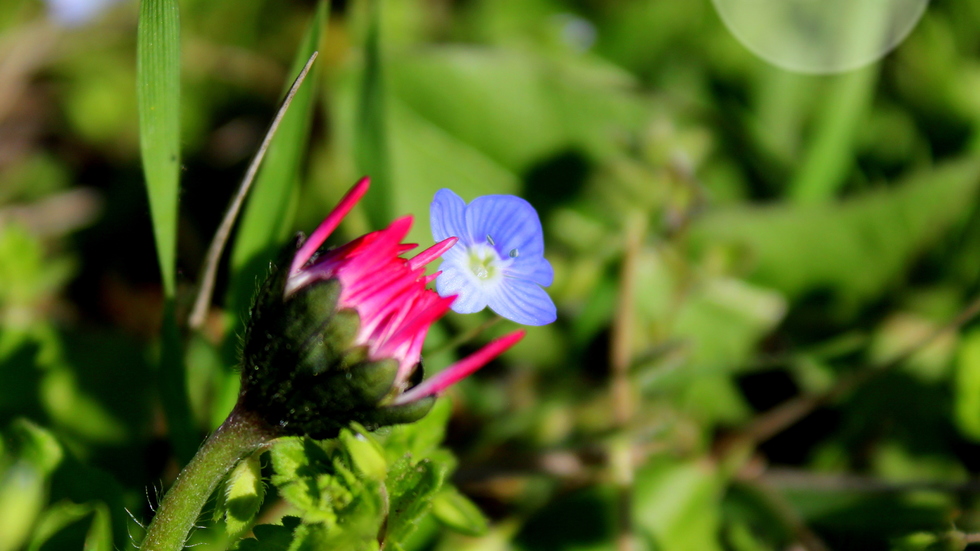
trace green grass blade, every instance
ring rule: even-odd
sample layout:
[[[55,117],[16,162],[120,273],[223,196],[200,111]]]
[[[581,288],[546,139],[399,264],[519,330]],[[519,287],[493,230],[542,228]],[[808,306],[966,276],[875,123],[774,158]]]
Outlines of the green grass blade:
[[[796,203],[819,203],[831,200],[846,182],[855,161],[854,142],[861,123],[870,107],[879,73],[879,66],[875,64],[844,74],[835,76],[826,96],[826,103],[819,115],[816,131],[802,164],[789,189],[790,196]]]
[[[180,156],[179,146],[180,118],[180,47],[178,6],[176,0],[142,0],[140,8],[137,43],[137,90],[141,154],[151,211],[154,234],[164,290],[167,297],[173,297],[175,292],[175,265]]]
[[[258,280],[265,275],[268,263],[274,256],[290,227],[297,193],[301,166],[307,147],[319,69],[315,65],[308,83],[298,90],[270,145],[264,162],[253,188],[241,221],[231,257],[231,266],[234,279],[232,286],[232,304],[237,313],[243,313],[249,304]],[[319,44],[328,16],[328,2],[320,1],[314,19],[299,47],[289,74],[296,75],[301,71]]]
[[[211,242],[202,270],[201,282],[188,323],[191,328],[197,330],[204,324],[213,291],[219,263],[226,243],[246,197],[272,140],[277,130],[317,56],[315,51],[309,59],[300,74],[296,77],[266,135],[251,162],[236,193],[223,218]]]
[[[378,0],[369,0],[369,20],[365,48],[366,63],[361,87],[359,92],[357,122],[354,139],[354,155],[358,170],[363,174],[371,177],[372,189],[371,200],[363,202],[373,229],[379,229],[388,224],[393,216],[391,205],[393,194],[390,172],[386,126],[385,96],[380,47],[380,8]]]

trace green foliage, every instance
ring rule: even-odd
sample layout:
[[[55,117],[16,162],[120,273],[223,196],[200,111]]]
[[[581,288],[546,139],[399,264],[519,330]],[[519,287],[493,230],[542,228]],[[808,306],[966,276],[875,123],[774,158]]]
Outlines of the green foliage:
[[[364,50],[366,58],[363,77],[358,96],[356,127],[354,131],[354,153],[358,170],[372,178],[372,184],[377,198],[366,206],[373,227],[385,227],[394,214],[391,204],[391,198],[393,191],[390,174],[386,100],[381,55],[381,36],[380,21],[382,8],[380,0],[367,0],[369,19]]]
[[[612,550],[626,517],[638,550],[969,549],[980,531],[976,447],[980,437],[980,336],[974,316],[980,269],[980,60],[980,8],[976,2],[930,2],[922,22],[892,54],[873,66],[837,76],[804,76],[769,67],[738,42],[717,17],[714,2],[525,0],[298,2],[259,0],[153,0],[114,3],[94,19],[70,27],[49,20],[49,2],[9,0],[0,9],[0,502],[0,551],[125,548],[138,536],[181,465],[227,414],[238,396],[241,318],[274,253],[293,231],[310,231],[358,176],[372,175],[375,188],[330,239],[333,246],[408,214],[416,219],[409,240],[429,245],[428,208],[435,190],[448,186],[465,198],[498,193],[520,193],[541,213],[560,322],[530,330],[524,342],[455,389],[418,423],[371,432],[347,424],[333,440],[284,439],[237,467],[187,543],[197,549],[288,550]],[[273,142],[216,278],[218,295],[201,330],[187,335],[182,324],[213,228],[285,89],[313,50],[320,55]],[[427,377],[511,326],[501,322],[461,345],[446,346],[492,319],[486,314],[446,316],[427,337]],[[632,443],[631,510],[611,480],[610,448]],[[623,396],[610,394],[611,348],[628,359],[629,421],[618,418]],[[643,217],[648,229],[636,250],[627,251],[623,222]],[[779,423],[816,403],[806,416]]]
[[[956,372],[955,386],[956,398],[955,404],[956,422],[959,429],[972,440],[980,440],[980,333],[972,331],[965,335],[959,349]]]
[[[242,542],[239,550],[340,548],[362,550],[377,549],[382,541],[386,549],[405,549],[405,543],[434,506],[441,510],[434,516],[447,526],[467,533],[478,534],[486,531],[486,522],[476,507],[445,482],[447,473],[456,466],[452,456],[438,446],[450,409],[448,401],[441,401],[430,416],[415,424],[389,428],[380,439],[358,427],[342,431],[337,439],[321,441],[295,437],[279,439],[270,451],[273,474],[270,480],[280,496],[289,503],[300,522],[284,519],[283,527],[256,526],[257,542]],[[247,488],[255,481],[253,468],[239,466],[229,481],[237,487],[242,469],[247,469]]]
[[[681,463],[670,461],[650,464],[638,472],[635,486],[633,520],[639,528],[648,532],[661,548],[673,550],[706,550],[721,549],[716,535],[719,529],[718,503],[721,496],[719,475],[711,465],[702,463]]]
[[[91,516],[90,525],[85,537],[83,545],[85,550],[100,551],[112,551],[113,547],[110,520],[110,513],[107,506],[103,503],[91,504],[77,504],[69,502],[58,502],[47,509],[38,521],[29,547],[31,551],[40,550],[57,536],[57,533],[69,526]]]
[[[17,420],[4,430],[2,455],[0,455],[0,505],[0,518],[4,519],[0,526],[0,548],[5,551],[18,549],[26,542],[38,517],[44,508],[51,474],[62,460],[63,452],[60,445],[50,433],[27,420]]]
[[[849,306],[878,297],[926,247],[935,242],[943,232],[962,222],[970,205],[963,197],[974,197],[980,167],[974,159],[964,159],[911,177],[894,188],[884,189],[849,200],[840,205],[828,204],[809,206],[744,207],[719,212],[704,219],[697,227],[698,237],[708,243],[724,243],[745,249],[753,280],[780,290],[791,297],[822,288],[830,288]]]
[[[248,457],[244,459],[229,473],[224,485],[223,491],[219,493],[218,503],[215,508],[215,519],[224,519],[226,529],[230,536],[237,536],[246,530],[252,523],[265,497],[265,487],[261,474],[260,453],[254,453]]]
[[[175,294],[177,218],[181,158],[180,147],[180,27],[177,0],[148,0],[140,3],[137,62],[137,92],[140,122],[140,144],[146,185],[150,201],[158,259],[166,296],[171,297]]]
[[[235,275],[232,286],[234,308],[238,310],[235,320],[244,313],[250,302],[257,283],[263,279],[268,270],[268,262],[273,259],[290,229],[296,201],[304,155],[307,151],[320,71],[319,66],[315,64],[303,86],[298,90],[273,139],[252,189],[241,219],[231,256],[231,265]],[[321,0],[296,51],[288,76],[296,76],[324,38],[330,3]],[[289,90],[290,80],[285,83],[284,90]]]
[[[432,513],[439,521],[452,529],[464,534],[474,536],[481,536],[486,534],[488,530],[487,520],[477,506],[464,495],[454,488],[447,487],[437,494],[432,500]]]
[[[428,459],[413,461],[411,457],[406,456],[391,467],[386,482],[390,497],[386,538],[397,546],[413,532],[420,518],[429,511],[433,497],[443,484],[447,468],[446,463],[438,463]]]

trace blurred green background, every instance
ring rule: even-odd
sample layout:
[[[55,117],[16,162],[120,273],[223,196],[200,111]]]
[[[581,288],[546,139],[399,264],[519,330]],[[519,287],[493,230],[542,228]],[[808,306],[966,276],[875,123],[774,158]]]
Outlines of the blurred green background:
[[[356,179],[367,171],[377,178],[367,206],[344,223],[343,236],[352,237],[406,212],[417,217],[410,241],[429,245],[428,204],[437,189],[450,187],[467,200],[489,193],[517,193],[536,205],[544,225],[559,321],[530,331],[523,343],[454,390],[446,444],[459,456],[453,482],[487,514],[491,527],[481,536],[459,534],[426,517],[406,549],[606,550],[625,534],[637,549],[676,551],[963,549],[980,530],[980,324],[973,319],[980,302],[980,0],[934,0],[908,39],[878,64],[833,76],[803,76],[769,66],[736,42],[708,0],[396,0],[360,1],[180,0],[181,90],[175,299],[165,300],[140,157],[136,83],[138,1],[118,0],[86,21],[69,19],[36,0],[0,0],[0,549],[124,549],[186,457],[231,409],[237,390],[235,367],[240,321],[269,253],[296,230],[310,231]],[[186,333],[179,369],[188,403],[184,435],[164,412],[167,371],[157,365],[172,318],[186,316],[210,240],[295,71],[304,35],[321,53],[277,158],[271,155],[220,271],[212,309],[202,330]],[[449,317],[433,331],[431,349],[492,319],[487,313]],[[435,371],[509,325],[505,321],[463,347],[426,356]],[[216,549],[226,545],[218,531],[200,530],[194,537]],[[284,513],[272,494],[259,518],[271,523]]]

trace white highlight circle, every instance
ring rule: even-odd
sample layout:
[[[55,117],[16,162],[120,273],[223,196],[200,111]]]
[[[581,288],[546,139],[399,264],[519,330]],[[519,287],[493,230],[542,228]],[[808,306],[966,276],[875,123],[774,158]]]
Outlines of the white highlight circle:
[[[924,13],[929,0],[712,0],[725,25],[741,43],[758,56],[781,68],[802,73],[825,74],[844,72],[877,61],[907,37]]]

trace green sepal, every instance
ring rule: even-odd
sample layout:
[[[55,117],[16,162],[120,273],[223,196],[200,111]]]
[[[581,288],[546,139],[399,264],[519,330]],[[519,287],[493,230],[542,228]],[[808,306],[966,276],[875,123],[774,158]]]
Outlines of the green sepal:
[[[398,373],[399,363],[393,359],[385,359],[374,362],[365,362],[359,365],[352,375],[350,383],[353,393],[367,404],[378,404],[391,390]]]
[[[360,326],[359,315],[352,309],[334,311],[340,288],[339,282],[332,280],[313,284],[315,288],[302,295],[296,302],[303,302],[294,310],[316,310],[319,304],[330,304],[330,312],[310,312],[306,318],[309,324],[307,331],[313,329],[313,333],[305,336],[305,340],[300,342],[298,369],[315,375],[336,371],[347,371],[366,357],[366,351],[361,347],[353,346]],[[287,315],[296,315],[299,320],[305,312],[287,313]]]
[[[405,404],[380,407],[366,412],[357,419],[366,427],[370,428],[391,425],[412,423],[421,419],[432,409],[436,401],[435,396],[430,396]]]

